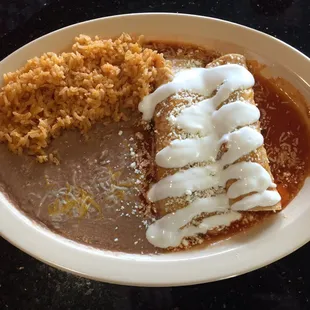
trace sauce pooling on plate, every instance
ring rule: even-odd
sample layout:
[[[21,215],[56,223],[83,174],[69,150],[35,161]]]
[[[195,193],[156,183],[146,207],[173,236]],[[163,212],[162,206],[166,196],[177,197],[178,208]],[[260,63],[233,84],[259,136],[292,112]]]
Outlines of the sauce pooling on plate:
[[[282,198],[282,206],[286,207],[290,201],[294,198],[302,186],[305,179],[309,174],[310,168],[310,118],[306,119],[302,113],[301,108],[305,108],[309,110],[309,108],[304,106],[304,102],[300,100],[299,93],[295,90],[296,94],[287,94],[285,89],[278,87],[273,80],[268,80],[258,73],[255,76],[256,83],[254,87],[255,96],[255,100],[261,112],[261,121],[262,133],[265,139],[265,146],[268,156],[270,164],[277,186]]]

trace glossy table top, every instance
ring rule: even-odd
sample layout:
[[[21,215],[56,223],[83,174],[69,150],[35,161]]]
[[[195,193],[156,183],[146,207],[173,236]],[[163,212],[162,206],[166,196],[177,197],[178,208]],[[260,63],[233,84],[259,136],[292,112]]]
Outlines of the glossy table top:
[[[214,283],[176,288],[139,288],[105,284],[85,279],[57,270],[42,263],[22,252],[4,240],[0,238],[0,309],[172,309],[176,310],[183,309],[258,309],[310,309],[310,243],[289,256],[269,266],[242,276]],[[167,0],[158,1],[154,0],[38,0],[0,0],[0,60],[21,46],[42,35],[65,26],[78,22],[109,15],[138,12],[173,12],[197,14],[220,18],[246,25],[270,34],[288,43],[310,56],[310,0],[230,0],[216,1],[198,0],[194,1],[184,0],[173,1]]]

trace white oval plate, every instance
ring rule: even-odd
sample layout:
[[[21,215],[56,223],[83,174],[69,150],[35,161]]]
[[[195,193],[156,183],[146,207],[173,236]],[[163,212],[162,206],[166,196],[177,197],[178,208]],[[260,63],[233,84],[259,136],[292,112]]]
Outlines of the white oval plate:
[[[114,283],[145,286],[173,286],[209,282],[242,274],[266,265],[292,252],[310,240],[309,220],[310,216],[310,183],[309,178],[299,194],[286,209],[255,229],[204,249],[160,255],[135,255],[94,249],[69,240],[55,234],[27,218],[7,201],[3,195],[0,196],[0,231],[2,236],[21,249],[40,260],[64,270],[93,279]],[[0,64],[1,75],[6,72],[16,70],[29,59],[48,51],[58,52],[64,50],[73,42],[73,38],[79,34],[100,35],[108,38],[126,32],[133,34],[144,34],[147,38],[195,43],[211,47],[226,52],[241,52],[251,59],[256,59],[263,63],[267,63],[271,69],[269,74],[282,76],[295,85],[306,97],[310,97],[310,62],[308,58],[290,46],[268,35],[233,23],[206,17],[176,14],[155,14],[136,14],[115,16],[93,20],[67,27],[42,37],[21,48],[3,60]]]

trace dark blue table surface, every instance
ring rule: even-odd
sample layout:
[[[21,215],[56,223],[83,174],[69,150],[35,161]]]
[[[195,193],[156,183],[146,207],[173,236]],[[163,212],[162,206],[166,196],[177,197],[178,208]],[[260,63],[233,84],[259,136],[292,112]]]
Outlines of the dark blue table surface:
[[[175,288],[139,288],[105,284],[77,277],[55,269],[40,262],[24,253],[0,238],[0,309],[142,309],[179,309],[271,309],[280,310],[310,309],[310,243],[289,256],[264,268],[239,277],[209,284]],[[74,0],[0,0],[0,60],[21,46],[42,35],[62,27],[78,22],[109,15],[138,12],[174,12],[198,14],[220,18],[246,25],[270,34],[290,44],[310,57],[310,0],[226,0],[221,1],[195,0],[173,0]]]

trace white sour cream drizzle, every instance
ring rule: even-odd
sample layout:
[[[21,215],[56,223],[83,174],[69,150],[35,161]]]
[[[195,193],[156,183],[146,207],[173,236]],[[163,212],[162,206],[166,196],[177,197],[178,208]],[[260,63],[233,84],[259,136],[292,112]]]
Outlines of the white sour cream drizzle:
[[[183,140],[176,140],[172,141],[168,147],[166,147],[157,153],[155,159],[158,166],[165,168],[180,168],[193,163],[214,161],[218,153],[219,149],[219,143],[214,136],[205,136],[207,137],[189,139]]]
[[[177,172],[160,180],[159,182],[152,186],[148,192],[147,197],[151,202],[155,202],[169,197],[180,197],[188,193],[190,196],[192,192],[197,191],[202,191],[210,188],[217,187],[224,185],[220,183],[219,175],[217,172],[218,168],[216,164],[202,167],[195,167]]]
[[[240,219],[241,217],[240,213],[232,211],[230,212],[217,215],[213,215],[204,219],[199,226],[187,226],[182,229],[179,229],[184,226],[196,216],[204,212],[212,213],[217,212],[227,212],[229,205],[226,195],[217,195],[219,196],[197,199],[189,206],[169,214],[163,217],[150,226],[149,227],[146,234],[148,241],[154,245],[161,248],[174,247],[179,246],[183,238],[189,236],[193,236],[199,233],[205,234],[208,230],[216,228],[220,229],[228,225],[232,222]]]
[[[223,106],[218,110],[213,113],[212,122],[218,136],[221,136],[232,131],[237,128],[252,124],[259,120],[260,116],[259,110],[253,105],[251,105],[246,102],[237,100],[237,101],[229,103]],[[240,119],[240,116],[246,111],[246,117]]]
[[[214,197],[196,199],[186,207],[173,213],[166,215],[152,224],[147,231],[147,239],[154,245],[162,248],[179,246],[183,238],[206,232],[211,229],[224,227],[241,218],[241,214],[235,211],[249,210],[258,206],[265,207],[274,205],[280,201],[280,196],[277,191],[266,190],[275,186],[268,172],[259,164],[252,162],[245,162],[235,163],[239,158],[254,151],[263,144],[263,137],[256,129],[248,126],[258,121],[260,116],[259,110],[248,102],[237,100],[220,107],[223,102],[236,90],[247,89],[254,85],[254,79],[251,73],[243,67],[235,64],[230,64],[211,68],[195,68],[178,72],[173,81],[160,87],[141,102],[139,108],[144,120],[152,120],[156,105],[179,91],[186,90],[205,96],[209,96],[217,90],[215,95],[192,106],[184,108],[177,116],[170,116],[169,120],[174,125],[186,132],[192,134],[199,134],[200,137],[173,141],[166,147],[157,153],[156,158],[157,165],[166,168],[181,168],[193,163],[206,162],[214,162],[210,165],[203,167],[191,167],[164,178],[150,188],[147,199],[154,202],[170,197],[181,197],[185,195],[189,195],[193,192],[222,187],[231,179],[237,180],[229,188],[226,195],[218,195]],[[215,215],[205,218],[199,226],[186,225],[195,217],[204,212],[223,212],[223,214]],[[250,193],[254,193],[236,202],[229,208],[228,200]],[[223,143],[228,150],[224,153],[219,161],[214,161]]]

